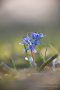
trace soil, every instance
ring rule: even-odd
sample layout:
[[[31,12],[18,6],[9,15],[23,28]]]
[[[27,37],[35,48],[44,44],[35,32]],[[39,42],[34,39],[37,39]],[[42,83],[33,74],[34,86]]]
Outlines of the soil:
[[[54,71],[47,71],[37,72],[33,70],[20,70],[22,71],[18,71],[15,75],[13,73],[13,78],[10,80],[3,79],[7,81],[4,81],[0,82],[0,90],[60,90],[60,71],[59,70],[57,71],[58,70]],[[6,77],[8,77],[8,74],[6,74]]]

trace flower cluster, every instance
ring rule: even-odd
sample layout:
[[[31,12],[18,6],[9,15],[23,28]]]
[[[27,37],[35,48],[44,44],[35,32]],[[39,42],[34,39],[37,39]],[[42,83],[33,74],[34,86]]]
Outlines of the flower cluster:
[[[26,55],[28,50],[31,51],[31,57],[29,59],[31,64],[33,61],[36,66],[36,64],[34,59],[35,57],[35,53],[37,52],[35,47],[41,44],[40,39],[44,37],[43,33],[31,33],[31,35],[27,35],[26,37],[22,39],[22,43],[20,43],[24,45],[24,48],[26,53]],[[29,60],[27,59],[29,58],[25,57],[26,60]]]
[[[43,33],[31,33],[31,35],[29,37],[27,34],[27,37],[22,39],[24,41],[21,43],[28,46],[24,49],[28,50],[31,50],[33,52],[37,51],[35,49],[36,46],[41,44],[40,41],[40,39],[44,37]]]

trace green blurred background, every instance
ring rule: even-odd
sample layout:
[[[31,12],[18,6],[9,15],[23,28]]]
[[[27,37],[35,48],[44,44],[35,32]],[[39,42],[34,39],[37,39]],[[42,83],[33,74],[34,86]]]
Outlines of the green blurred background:
[[[6,57],[8,58],[13,54],[23,55],[24,54],[22,49],[23,47],[24,46],[20,46],[19,43],[21,41],[22,37],[26,35],[26,33],[33,32],[38,32],[42,33],[41,32],[45,34],[47,36],[43,39],[47,42],[43,42],[46,43],[51,44],[55,47],[60,51],[60,0],[38,0],[40,1],[36,0],[35,1],[33,0],[23,0],[25,1],[17,0],[0,0],[0,4],[1,2],[0,7],[0,58],[2,58],[2,59]]]

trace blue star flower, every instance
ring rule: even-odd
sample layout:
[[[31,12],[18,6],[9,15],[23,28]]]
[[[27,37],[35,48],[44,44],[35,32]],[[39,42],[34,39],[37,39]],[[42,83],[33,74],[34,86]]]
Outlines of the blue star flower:
[[[37,40],[43,38],[44,37],[43,33],[38,34],[40,33],[32,33],[31,36],[32,38]]]
[[[41,44],[39,40],[35,40],[32,42],[33,46],[36,46]]]
[[[28,34],[26,38],[23,38],[23,44],[29,44],[30,42],[30,37],[28,37]]]
[[[29,49],[32,51],[34,51],[34,49],[35,49],[33,45],[31,45],[33,44],[29,45]]]
[[[34,51],[35,48],[34,47],[32,43],[32,42],[31,38],[27,35],[27,37],[25,38],[23,38],[23,44],[27,44],[29,46],[25,47],[25,50],[29,51],[28,50]]]
[[[35,53],[37,52],[34,45],[30,45],[29,44],[28,49]]]

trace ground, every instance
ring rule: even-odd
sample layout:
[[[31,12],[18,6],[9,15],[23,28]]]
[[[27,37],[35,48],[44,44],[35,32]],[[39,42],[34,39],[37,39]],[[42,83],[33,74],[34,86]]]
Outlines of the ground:
[[[35,69],[32,68],[28,69],[16,70],[12,70],[8,73],[3,73],[5,74],[0,73],[0,90],[59,90],[60,88],[60,71],[58,70],[54,71],[50,70],[46,71],[48,70],[41,71],[43,72],[39,72]]]

